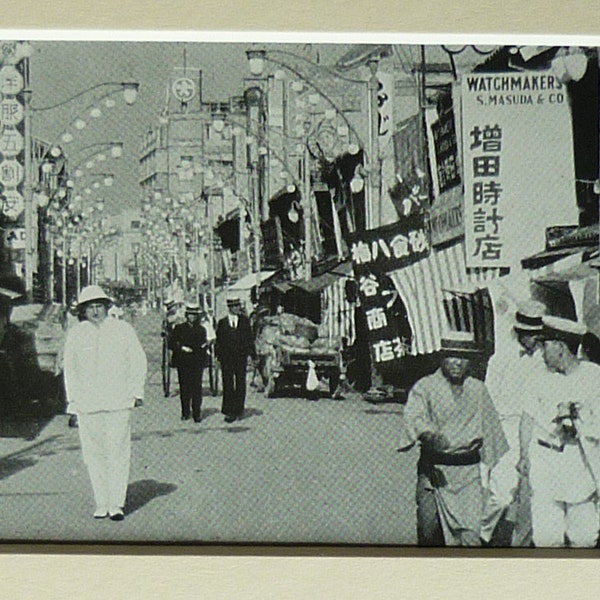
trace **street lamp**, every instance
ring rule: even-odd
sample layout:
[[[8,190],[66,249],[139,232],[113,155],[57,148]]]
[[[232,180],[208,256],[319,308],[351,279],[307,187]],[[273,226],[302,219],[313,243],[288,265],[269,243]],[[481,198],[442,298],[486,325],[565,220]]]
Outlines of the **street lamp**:
[[[348,78],[337,70],[314,62],[305,57],[290,51],[277,48],[254,48],[246,51],[250,72],[257,77],[262,74],[267,61],[290,71],[324,99],[342,118],[349,131],[353,134],[360,148],[354,144],[347,150],[354,155],[362,148],[368,168],[367,189],[367,228],[377,228],[381,223],[381,173],[379,139],[378,79],[377,75],[380,59],[389,55],[389,47],[382,45],[370,45],[362,50],[360,56],[354,57],[352,62],[342,64],[338,61],[338,68],[349,68],[363,64],[367,66],[369,71],[369,80]],[[312,74],[326,76],[353,85],[366,85],[368,104],[368,147],[363,141],[343,110],[323,88],[320,82],[315,81],[315,76],[304,74],[303,67],[309,68]]]
[[[107,106],[112,106],[114,102],[111,97],[117,92],[122,91],[124,100],[127,105],[131,105],[136,101],[140,83],[134,82],[117,82],[111,81],[99,83],[89,87],[64,100],[48,106],[32,106],[32,90],[29,86],[29,58],[25,57],[25,70],[28,79],[26,88],[23,92],[24,108],[25,141],[24,182],[25,208],[25,235],[26,239],[25,262],[25,287],[28,300],[32,301],[33,287],[34,257],[38,235],[36,213],[33,200],[34,189],[37,185],[33,180],[33,174],[38,170],[33,168],[33,156],[32,149],[33,143],[32,118],[34,114],[43,113],[66,105],[92,92],[103,89],[107,91],[99,96],[85,110],[92,109],[90,116],[97,119],[102,113],[96,105],[103,99],[107,100]],[[67,127],[72,124],[78,131],[86,128],[86,121],[78,115],[70,121]],[[48,155],[56,152],[56,143],[51,143],[39,159],[39,163],[43,163]],[[65,129],[62,135],[62,142],[69,143],[73,138],[72,134]]]

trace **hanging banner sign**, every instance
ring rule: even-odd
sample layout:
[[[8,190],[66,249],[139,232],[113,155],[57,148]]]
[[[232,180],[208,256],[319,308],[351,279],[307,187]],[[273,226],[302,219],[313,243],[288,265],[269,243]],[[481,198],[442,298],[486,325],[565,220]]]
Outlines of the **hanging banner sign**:
[[[567,91],[551,72],[528,73],[477,74],[465,76],[462,83],[462,133],[464,162],[466,263],[468,267],[518,267],[522,258],[544,250],[546,228],[552,225],[573,225],[578,221],[575,185],[572,126]]]
[[[24,109],[22,104],[17,99],[8,97],[0,101],[0,125],[3,127],[13,127],[21,123],[24,117]]]
[[[24,207],[24,199],[20,192],[16,190],[6,190],[0,197],[2,201],[2,214],[10,219],[15,220],[23,213]]]
[[[412,339],[412,335],[405,307],[394,285],[389,276],[381,273],[371,272],[363,274],[358,277],[358,288],[361,306],[365,316],[368,333],[369,346],[373,363],[378,371],[383,374],[388,373],[392,374],[396,373],[401,359],[410,354]]]
[[[429,158],[431,167],[433,198],[431,206],[429,222],[432,246],[440,245],[464,235],[463,205],[464,199],[461,174],[462,170],[459,149],[459,139],[456,122],[460,122],[460,102],[454,102],[455,97],[460,98],[460,89],[448,86],[447,93],[441,94],[436,107],[427,109],[425,113],[428,140]]]
[[[24,84],[24,78],[13,65],[5,65],[0,70],[0,92],[4,95],[15,95],[22,91]]]
[[[0,165],[0,182],[6,187],[15,187],[23,181],[24,169],[20,162],[13,160],[5,160]]]
[[[395,182],[386,182],[386,190],[395,207],[398,216],[405,217],[429,209],[429,199],[430,183],[427,174],[426,158],[424,144],[425,140],[422,131],[422,123],[420,115],[416,115],[403,121],[397,125],[393,137],[395,160]]]
[[[0,135],[0,153],[5,157],[16,157],[24,148],[24,139],[20,132],[16,129],[10,128],[5,128]]]
[[[419,213],[402,219],[396,223],[375,229],[357,232],[349,235],[350,249],[354,270],[357,277],[362,274],[375,272],[382,273],[387,273],[417,261],[429,254],[430,248],[429,238],[423,214]]]

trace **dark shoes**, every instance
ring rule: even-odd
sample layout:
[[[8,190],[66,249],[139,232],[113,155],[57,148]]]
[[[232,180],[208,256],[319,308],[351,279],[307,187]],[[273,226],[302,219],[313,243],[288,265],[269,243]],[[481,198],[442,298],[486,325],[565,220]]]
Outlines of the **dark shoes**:
[[[185,421],[190,419],[190,416],[188,415],[182,415],[181,418],[182,421]]]
[[[194,418],[194,422],[197,423],[201,423],[202,419],[201,417],[197,417],[199,418]]]
[[[114,509],[109,511],[109,516],[110,520],[115,521],[123,521],[124,519],[124,514],[122,509],[118,508],[119,509]]]
[[[69,417],[68,422],[68,426],[71,428],[77,428],[78,426],[78,418],[76,414],[70,414]]]

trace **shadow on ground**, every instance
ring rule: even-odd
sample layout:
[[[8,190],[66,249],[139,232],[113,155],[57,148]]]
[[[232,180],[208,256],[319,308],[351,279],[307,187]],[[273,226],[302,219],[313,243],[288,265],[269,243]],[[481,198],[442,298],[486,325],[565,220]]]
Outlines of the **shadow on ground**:
[[[7,457],[9,458],[0,459],[0,480],[5,479],[24,469],[34,466],[38,461],[31,458],[21,458]]]
[[[5,479],[17,473],[22,470],[36,465],[41,457],[50,456],[56,454],[57,450],[53,446],[60,436],[53,436],[45,440],[36,443],[26,448],[0,458],[0,480]]]
[[[173,492],[177,489],[176,485],[168,483],[161,483],[150,479],[145,480],[140,480],[129,484],[127,492],[127,497],[125,509],[125,514],[131,514],[144,506],[155,498],[169,494]]]
[[[386,409],[380,409],[371,408],[363,410],[365,411],[362,413],[371,415],[386,414],[398,415],[402,416],[403,412],[403,411],[400,407],[398,410]]]
[[[255,416],[261,416],[264,414],[261,410],[254,408],[248,408],[244,410],[244,414],[238,419],[241,420],[245,420]]]
[[[50,422],[51,418],[35,418],[35,417],[15,419],[5,417],[0,422],[0,438],[18,438],[31,441],[37,438],[46,425]]]

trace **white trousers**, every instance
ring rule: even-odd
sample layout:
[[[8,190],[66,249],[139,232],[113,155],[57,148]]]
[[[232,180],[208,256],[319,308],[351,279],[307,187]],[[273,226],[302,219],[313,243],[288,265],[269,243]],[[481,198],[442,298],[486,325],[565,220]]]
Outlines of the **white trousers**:
[[[489,481],[488,496],[483,511],[481,533],[481,537],[484,541],[489,542],[502,515],[512,502],[519,482],[519,475],[516,468],[520,456],[519,431],[520,416],[511,415],[502,417],[502,427],[509,445],[509,450],[501,458],[491,471],[489,475]]]
[[[117,411],[108,411],[95,413],[79,414],[79,433],[82,447],[83,459],[87,467],[95,498],[97,511],[105,512],[124,507],[125,503],[129,474],[131,447],[131,408]]]
[[[533,533],[533,540],[536,547],[564,547],[566,534],[570,546],[581,548],[595,547],[599,531],[599,523],[598,506],[595,497],[579,503],[568,503],[547,498],[543,493],[532,493],[531,502]]]

